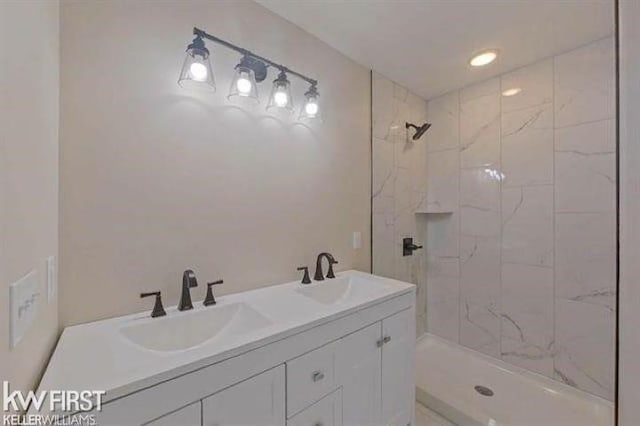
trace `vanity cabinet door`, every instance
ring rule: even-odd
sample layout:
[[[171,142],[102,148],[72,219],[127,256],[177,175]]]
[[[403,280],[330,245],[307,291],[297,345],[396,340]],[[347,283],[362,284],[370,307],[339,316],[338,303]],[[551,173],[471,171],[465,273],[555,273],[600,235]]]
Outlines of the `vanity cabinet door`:
[[[380,347],[381,335],[381,323],[378,322],[365,328],[346,336],[338,341],[336,353],[336,375],[342,385],[343,411],[343,419],[344,425],[380,425],[381,377],[381,351]]]
[[[230,387],[202,400],[202,414],[204,426],[245,425],[285,426],[285,365],[281,365]]]
[[[382,346],[382,420],[384,425],[407,425],[411,423],[412,419],[414,392],[413,368],[414,348],[413,309],[407,309],[382,320],[382,337],[384,342]]]
[[[202,426],[201,403],[197,402],[174,412],[166,415],[149,423],[145,424],[145,426],[174,426],[178,425],[185,426]]]

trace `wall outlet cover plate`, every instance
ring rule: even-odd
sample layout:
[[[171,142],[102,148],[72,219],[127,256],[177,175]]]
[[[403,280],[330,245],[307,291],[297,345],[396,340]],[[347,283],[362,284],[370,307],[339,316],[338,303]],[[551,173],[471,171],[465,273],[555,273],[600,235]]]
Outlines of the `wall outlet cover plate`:
[[[30,327],[37,316],[38,310],[38,300],[40,296],[38,282],[38,275],[35,269],[16,282],[10,285],[10,340],[11,348],[16,347]]]

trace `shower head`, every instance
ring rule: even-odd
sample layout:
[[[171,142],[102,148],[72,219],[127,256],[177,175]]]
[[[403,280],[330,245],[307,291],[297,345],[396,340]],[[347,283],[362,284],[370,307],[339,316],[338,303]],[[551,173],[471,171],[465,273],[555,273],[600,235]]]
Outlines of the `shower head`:
[[[418,140],[431,126],[431,124],[425,122],[423,125],[419,126],[406,122],[405,127],[407,129],[412,128],[416,129],[416,133],[413,135],[412,139],[414,140]]]

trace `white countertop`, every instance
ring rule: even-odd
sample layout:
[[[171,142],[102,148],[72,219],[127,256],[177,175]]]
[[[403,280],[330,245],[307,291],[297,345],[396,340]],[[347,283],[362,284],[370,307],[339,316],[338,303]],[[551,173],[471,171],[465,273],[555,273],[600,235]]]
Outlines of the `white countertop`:
[[[324,285],[332,280],[305,285],[294,282],[218,297],[216,306],[204,307],[200,301],[194,303],[194,310],[180,312],[174,307],[167,309],[167,317],[150,318],[150,311],[69,327],[64,330],[40,384],[39,390],[93,390],[106,391],[103,403],[171,378],[218,362],[346,315],[365,307],[370,306],[415,290],[414,285],[357,271],[346,271],[337,274],[337,279],[360,280],[360,286],[368,291],[359,291],[332,304],[325,305],[300,294],[295,289]],[[123,327],[198,313],[204,310],[213,310],[236,303],[244,303],[271,321],[269,325],[237,336],[232,333],[222,334],[189,349],[172,351],[157,351],[144,348],[125,338],[120,331]],[[362,286],[371,283],[371,290]]]

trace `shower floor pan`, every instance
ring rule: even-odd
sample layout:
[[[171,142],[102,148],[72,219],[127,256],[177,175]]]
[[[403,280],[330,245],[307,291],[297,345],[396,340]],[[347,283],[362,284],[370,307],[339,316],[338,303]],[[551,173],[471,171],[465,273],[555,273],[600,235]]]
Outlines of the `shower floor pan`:
[[[416,347],[416,397],[419,402],[460,426],[600,426],[614,426],[614,407],[611,402],[544,377],[513,366],[432,335],[426,334],[418,340]]]

